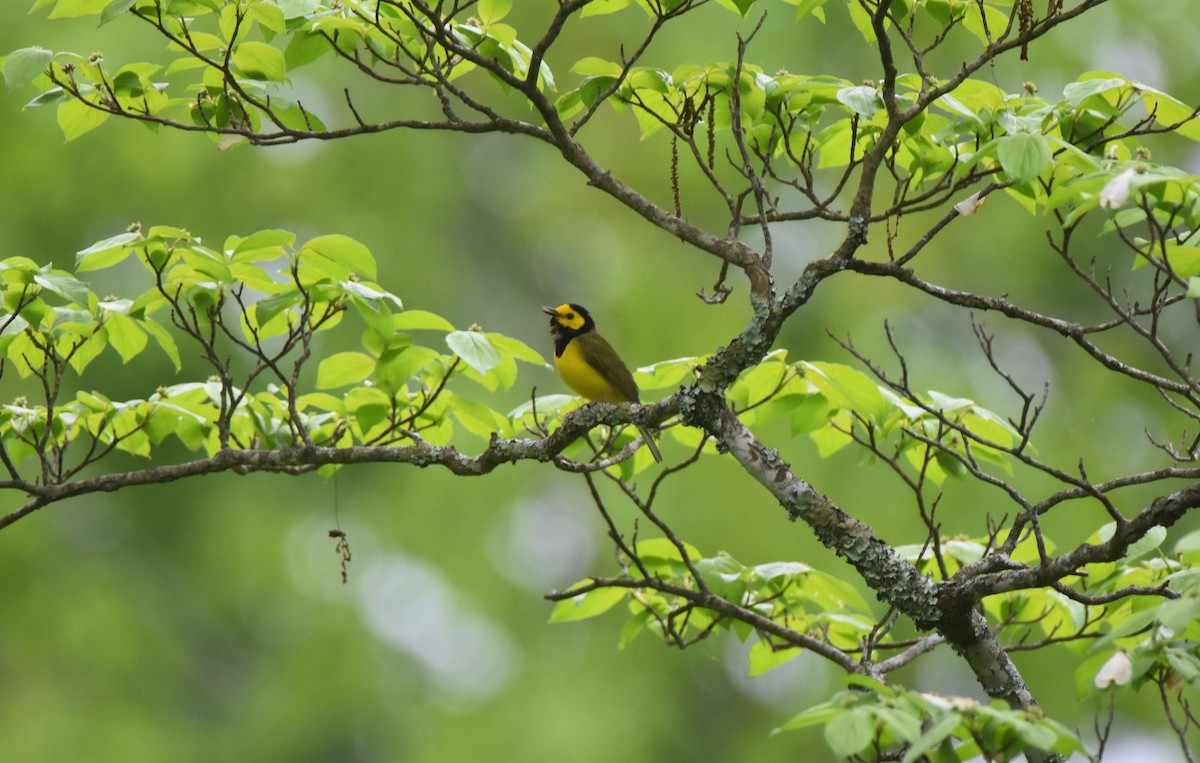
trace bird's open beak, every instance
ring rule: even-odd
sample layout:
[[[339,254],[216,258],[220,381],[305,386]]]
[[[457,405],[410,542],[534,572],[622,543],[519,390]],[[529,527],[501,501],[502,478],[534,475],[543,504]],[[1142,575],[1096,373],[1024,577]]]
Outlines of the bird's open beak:
[[[542,312],[555,318],[558,314],[557,311],[554,307],[546,306],[542,306]]]

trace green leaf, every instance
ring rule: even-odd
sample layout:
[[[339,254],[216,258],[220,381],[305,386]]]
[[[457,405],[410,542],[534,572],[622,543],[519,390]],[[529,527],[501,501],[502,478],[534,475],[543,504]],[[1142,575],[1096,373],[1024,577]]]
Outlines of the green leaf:
[[[376,265],[374,257],[365,245],[347,236],[339,234],[333,234],[316,237],[310,240],[301,247],[298,257],[319,270],[339,280],[348,280],[352,272],[372,281],[376,280]]]
[[[1123,558],[1124,561],[1132,561],[1158,548],[1167,537],[1167,528],[1157,525],[1150,528],[1143,537],[1131,544]]]
[[[801,653],[801,649],[792,647],[777,650],[772,647],[769,641],[759,637],[751,647],[748,654],[748,677],[755,677],[761,675],[778,666],[795,659]]]
[[[233,60],[238,69],[250,78],[273,81],[283,81],[286,77],[286,65],[284,53],[280,50],[266,43],[254,41],[240,43],[233,54]]]
[[[798,20],[803,19],[806,15],[812,14],[824,24],[823,6],[827,0],[799,0],[795,4],[797,5],[796,18]]]
[[[96,270],[112,266],[126,259],[133,250],[127,245],[139,239],[138,232],[127,232],[119,234],[98,242],[87,248],[76,253],[76,259],[75,268],[77,272]]]
[[[628,592],[626,588],[611,587],[597,589],[557,602],[552,612],[550,619],[551,623],[571,622],[587,619],[603,614],[625,598]],[[586,584],[586,581],[573,587],[574,588]]]
[[[267,294],[279,292],[285,286],[273,278],[264,270],[256,265],[245,263],[233,263],[229,268],[231,276],[240,283]]]
[[[285,19],[291,19],[307,15],[316,11],[320,6],[320,0],[272,0],[275,6],[279,8],[283,13]]]
[[[146,332],[142,330],[134,320],[119,312],[108,312],[105,321],[105,326],[108,344],[117,350],[123,361],[127,363],[144,349],[147,343]]]
[[[1168,646],[1164,650],[1164,656],[1167,662],[1177,675],[1188,684],[1194,684],[1200,676],[1200,661],[1193,655],[1186,651]]]
[[[181,254],[187,269],[192,269],[190,276],[200,281],[212,281],[221,285],[230,284],[234,281],[229,265],[229,259],[223,254],[202,246],[181,247],[177,251]],[[204,288],[214,288],[208,285]]]
[[[285,17],[281,9],[274,5],[266,2],[259,2],[249,6],[250,16],[270,33],[281,34],[287,34],[287,27]]]
[[[244,12],[241,3],[230,3],[220,8],[219,15],[219,27],[222,38],[228,42],[233,43],[237,35],[247,33],[252,27],[252,19],[246,18],[248,14]]]
[[[825,610],[832,610],[848,614],[853,612],[870,613],[870,607],[854,585],[841,577],[814,569],[805,575],[805,596]]]
[[[508,418],[481,403],[456,397],[452,410],[455,417],[469,431],[487,441],[494,434],[506,434],[510,427]]]
[[[100,301],[98,303],[99,308],[106,313],[118,313],[122,315],[129,315],[132,305],[132,300],[126,299],[118,299],[114,298]]]
[[[485,374],[500,363],[502,359],[501,354],[483,333],[474,331],[454,331],[446,335],[446,342],[450,349],[469,366],[480,374]]]
[[[620,64],[596,57],[585,57],[576,62],[571,68],[571,72],[587,77],[602,76],[615,78],[620,76],[623,70]]]
[[[871,713],[882,722],[890,730],[907,743],[914,743],[921,735],[922,719],[912,714],[913,708],[889,707],[885,705],[879,705],[870,708]]]
[[[833,702],[825,702],[806,709],[783,724],[777,731],[792,730],[809,727],[820,724],[826,724],[843,713],[843,708]]]
[[[959,540],[951,540],[943,543],[942,548],[947,554],[965,565],[975,562],[982,557],[985,551],[985,547],[981,544],[973,541]]]
[[[330,411],[344,414],[349,408],[348,404],[344,402],[342,398],[323,392],[315,392],[298,396],[297,403],[299,410],[303,412],[310,407],[324,411]],[[357,387],[346,393],[345,401],[349,401],[352,397],[367,391],[373,391],[383,396],[383,401],[386,405],[389,399],[380,391],[365,387]]]
[[[652,560],[683,561],[683,557],[678,547],[669,538],[653,538],[638,541],[634,550],[643,561]],[[683,546],[692,561],[698,561],[704,557],[700,551],[690,544],[684,542]]]
[[[875,87],[865,86],[858,86],[841,89],[837,94],[837,100],[862,116],[871,117],[878,111],[884,108],[882,99]]]
[[[431,312],[415,309],[410,309],[393,316],[393,328],[399,331],[422,330],[432,330],[450,332],[454,331],[453,325],[444,318]]]
[[[97,109],[78,99],[73,98],[59,105],[57,112],[57,120],[66,140],[71,141],[94,129],[104,122],[109,116],[107,112]]]
[[[584,6],[581,17],[612,14],[619,11],[631,4],[632,0],[591,0],[593,1]]]
[[[629,619],[623,628],[618,644],[618,649],[625,649],[634,638],[645,630],[648,623],[652,622],[653,616],[652,612],[646,609],[643,609]]]
[[[148,63],[137,63],[122,67],[113,78],[112,85],[114,91],[117,96],[139,98],[144,96],[153,97],[158,91],[151,85],[150,80],[162,67],[156,64]]]
[[[961,716],[956,713],[949,713],[935,723],[917,740],[911,746],[903,759],[902,763],[913,763],[951,736],[962,720]]]
[[[877,385],[866,375],[845,365],[821,362],[812,363],[805,361],[798,365],[805,370],[805,376],[824,396],[834,407],[859,413],[872,420],[882,420],[887,416],[890,406]]]
[[[1013,729],[1017,734],[1028,746],[1043,749],[1052,749],[1059,736],[1051,729],[1037,724],[1015,719],[1012,723]]]
[[[1178,592],[1183,593],[1196,589],[1200,589],[1200,569],[1192,568],[1186,568],[1178,572],[1173,573],[1166,578],[1170,583],[1172,589]]]
[[[825,727],[824,739],[838,758],[847,758],[864,750],[874,738],[874,723],[869,713],[863,708],[853,708],[833,718]]]
[[[650,88],[635,90],[636,103],[634,114],[640,129],[640,135],[642,140],[649,138],[663,128],[665,121],[670,124],[673,120],[671,112],[674,107],[670,101],[662,93]]]
[[[1167,94],[1138,83],[1138,87],[1142,90],[1147,113],[1152,116],[1159,125],[1174,126],[1173,132],[1193,140],[1200,140],[1200,120],[1196,117],[1194,108]]]
[[[791,421],[791,431],[793,436],[814,432],[827,425],[834,408],[823,394],[813,394],[800,396],[799,400],[794,401],[794,409]]]
[[[1129,83],[1126,79],[1117,77],[1089,79],[1070,83],[1063,88],[1063,95],[1072,107],[1077,107],[1082,101],[1091,96],[1123,87]]]
[[[361,435],[366,436],[378,425],[386,421],[391,408],[390,398],[383,391],[373,387],[356,387],[348,392],[344,399],[344,407],[346,411],[352,414],[361,431]]]
[[[743,576],[746,568],[734,559],[723,553],[717,556],[703,559],[696,563],[697,570],[713,592],[729,601],[740,602],[747,588],[746,581]]]
[[[996,36],[1000,34],[1006,29],[1009,19],[1006,14],[991,6],[983,3],[965,2],[962,26],[973,34],[986,48],[994,44]]]
[[[403,310],[403,305],[399,298],[391,293],[355,280],[351,280],[341,284],[346,293],[362,301],[371,303],[381,309],[388,309],[393,307],[399,310]],[[386,329],[394,330],[390,312],[388,312]]]
[[[427,347],[412,345],[402,348],[386,350],[379,358],[375,372],[375,382],[386,392],[393,394],[406,385],[410,380],[430,363],[443,357],[438,352]]]
[[[504,335],[492,332],[486,332],[485,335],[492,344],[504,354],[527,363],[543,366],[547,365],[546,360],[537,352],[520,340]]]
[[[873,26],[871,13],[864,7],[858,3],[854,2],[849,4],[849,9],[851,20],[854,25],[863,37],[864,41],[869,45],[874,45],[876,41],[876,34]]]
[[[857,698],[863,696],[859,690],[864,690],[876,696],[867,699],[894,698],[904,690],[891,688],[877,679],[864,675],[848,674],[843,679],[849,690],[859,693],[849,695]]]
[[[357,352],[341,352],[332,355],[321,361],[318,370],[317,389],[331,389],[351,384],[356,384],[368,378],[375,369],[376,363],[375,359],[365,353]]]
[[[112,0],[108,6],[106,6],[101,14],[99,25],[102,26],[116,19],[133,7],[137,0]]]
[[[335,50],[334,46],[323,35],[315,33],[307,33],[296,31],[293,35],[285,50],[285,64],[287,69],[291,71],[310,63]]]
[[[481,21],[486,25],[490,25],[499,21],[505,17],[511,9],[512,5],[512,0],[479,0],[477,7],[478,14]]]
[[[350,301],[366,324],[382,336],[388,336],[395,332],[391,322],[393,315],[389,307],[387,296],[392,296],[369,288],[352,281],[344,284],[347,292],[350,296]]]
[[[284,126],[295,130],[306,131],[304,130],[321,131],[326,129],[323,121],[310,111],[302,109],[298,104],[281,99],[272,99],[272,109],[275,115]]]
[[[1037,177],[1052,164],[1052,156],[1045,138],[1039,134],[1029,133],[1018,133],[997,138],[997,156],[1007,175],[1016,182],[1026,182]]]
[[[58,273],[40,273],[34,276],[34,281],[46,289],[63,297],[73,304],[85,309],[89,308],[90,297],[91,293],[86,284],[66,274]]]
[[[75,350],[70,359],[71,366],[78,374],[82,375],[87,366],[97,357],[101,354],[107,345],[107,330],[103,327],[99,327],[79,346]]]
[[[636,369],[635,375],[639,388],[643,391],[677,386],[692,373],[693,369],[703,364],[705,358],[695,357],[687,357],[663,361],[647,366]]]
[[[1200,247],[1185,245],[1174,242],[1166,242],[1163,246],[1163,259],[1170,267],[1173,272],[1182,278],[1188,278],[1200,276]],[[1145,263],[1144,258],[1138,257],[1138,263]]]
[[[1186,596],[1173,600],[1168,600],[1159,606],[1157,620],[1163,625],[1178,634],[1200,617],[1200,598],[1193,596]]]
[[[810,572],[812,568],[804,563],[796,561],[788,561],[786,562],[774,562],[761,564],[751,568],[753,574],[765,582],[769,582],[786,577],[792,577]]]
[[[53,55],[51,51],[37,47],[18,49],[7,55],[3,60],[2,71],[6,86],[10,90],[29,83],[45,71],[52,59]]]
[[[1115,642],[1135,634],[1152,625],[1157,617],[1157,610],[1152,608],[1140,611],[1117,623],[1108,634],[1094,642],[1092,647],[1093,651],[1102,651],[1110,648]]]
[[[176,371],[181,370],[181,358],[176,344],[173,337],[165,327],[152,320],[145,320],[140,322],[141,327],[154,337],[161,348],[165,352],[172,362]]]
[[[583,104],[579,90],[572,90],[565,93],[555,100],[554,106],[561,120],[566,121],[582,110]]]
[[[280,317],[291,308],[300,306],[304,298],[297,290],[287,290],[280,293],[261,300],[251,306],[252,312],[248,316],[250,324],[256,328],[260,339],[284,333],[288,330],[287,319]]]
[[[777,392],[791,371],[783,362],[774,362],[769,358],[742,374],[731,388],[729,394],[730,398],[738,403],[740,407],[761,403],[765,399]]]
[[[62,87],[54,87],[38,95],[25,104],[23,108],[33,108],[61,103],[72,97]]]
[[[58,0],[53,11],[49,15],[50,19],[69,18],[92,15],[100,12],[111,0]]]
[[[1182,554],[1198,550],[1200,550],[1200,530],[1193,530],[1178,539],[1173,548],[1175,554]]]
[[[161,225],[157,225],[149,228],[146,235],[150,238],[158,238],[172,241],[176,243],[198,243],[198,241],[188,230],[173,226]]]
[[[292,246],[295,241],[295,234],[289,231],[274,229],[268,229],[255,232],[244,238],[238,239],[234,242],[226,240],[226,249],[232,248],[231,262],[249,262],[275,259],[283,253],[283,249]]]
[[[827,425],[811,432],[809,436],[818,447],[818,453],[821,458],[828,458],[854,442],[851,437],[846,431],[852,426],[853,419],[849,414],[843,411],[829,418]]]
[[[527,401],[508,412],[507,417],[515,421],[532,413],[536,402],[536,409],[539,417],[543,417],[549,412],[555,411],[577,400],[576,396],[561,394],[537,396],[536,401]]]
[[[756,0],[719,0],[720,4],[729,8],[735,11],[745,18]]]
[[[591,106],[603,95],[607,97],[611,89],[617,81],[617,77],[609,76],[592,76],[584,79],[581,83],[577,94],[581,105]]]

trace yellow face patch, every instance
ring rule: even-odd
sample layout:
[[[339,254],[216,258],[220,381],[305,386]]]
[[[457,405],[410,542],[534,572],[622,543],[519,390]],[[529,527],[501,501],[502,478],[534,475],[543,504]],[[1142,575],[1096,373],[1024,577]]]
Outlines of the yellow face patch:
[[[558,306],[555,310],[556,315],[555,320],[564,327],[571,330],[579,330],[584,324],[586,318],[568,303]]]

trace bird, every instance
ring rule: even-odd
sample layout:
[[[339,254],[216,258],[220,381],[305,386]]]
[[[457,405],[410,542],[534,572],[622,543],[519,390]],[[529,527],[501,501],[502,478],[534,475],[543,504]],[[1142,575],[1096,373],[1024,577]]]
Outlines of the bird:
[[[613,403],[640,402],[638,387],[629,369],[611,345],[598,333],[594,319],[585,308],[575,303],[567,303],[556,307],[543,306],[542,311],[550,316],[550,330],[554,342],[555,364],[559,374],[567,386],[587,400]],[[662,456],[647,427],[638,425],[638,429],[656,462],[662,462]]]

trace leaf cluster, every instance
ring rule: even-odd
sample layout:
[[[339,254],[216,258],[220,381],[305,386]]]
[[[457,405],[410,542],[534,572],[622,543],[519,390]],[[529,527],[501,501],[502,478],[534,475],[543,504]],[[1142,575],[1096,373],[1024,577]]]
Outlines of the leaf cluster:
[[[1066,755],[1086,749],[1075,734],[1065,726],[1034,712],[1012,709],[999,702],[982,703],[970,698],[952,697],[896,689],[869,679],[855,678],[849,680],[850,688],[792,718],[779,728],[782,732],[823,724],[825,740],[837,757],[855,760],[876,760],[896,749],[904,750],[893,758],[907,763],[928,760],[934,763],[956,763],[969,760],[999,761],[1010,760],[1026,748],[1034,747]]]
[[[342,234],[319,236],[298,244],[293,233],[274,229],[228,238],[216,249],[182,228],[157,226],[120,233],[79,251],[73,274],[17,256],[0,262],[4,309],[0,317],[0,369],[37,382],[40,401],[23,395],[0,412],[0,448],[14,479],[26,459],[39,459],[42,483],[63,482],[114,449],[145,457],[168,439],[211,456],[222,449],[390,444],[408,437],[449,442],[456,423],[482,437],[514,432],[528,412],[522,407],[507,416],[446,387],[459,377],[488,392],[513,386],[517,361],[545,365],[541,355],[518,340],[491,332],[456,329],[442,317],[420,310],[404,311],[400,299],[375,283],[376,261],[364,245]],[[179,370],[182,362],[180,337],[207,362],[213,374],[207,379],[162,385],[141,399],[114,400],[97,390],[72,390],[71,374],[81,376],[106,349],[130,363],[149,347],[151,337]],[[126,298],[98,296],[79,276],[94,271],[127,267],[135,261],[152,285],[140,294]],[[314,374],[305,372],[315,340],[340,326],[348,313],[357,316],[362,350],[335,352],[319,360]],[[416,334],[443,337],[441,349],[416,341]],[[544,413],[571,398],[542,399]]]

